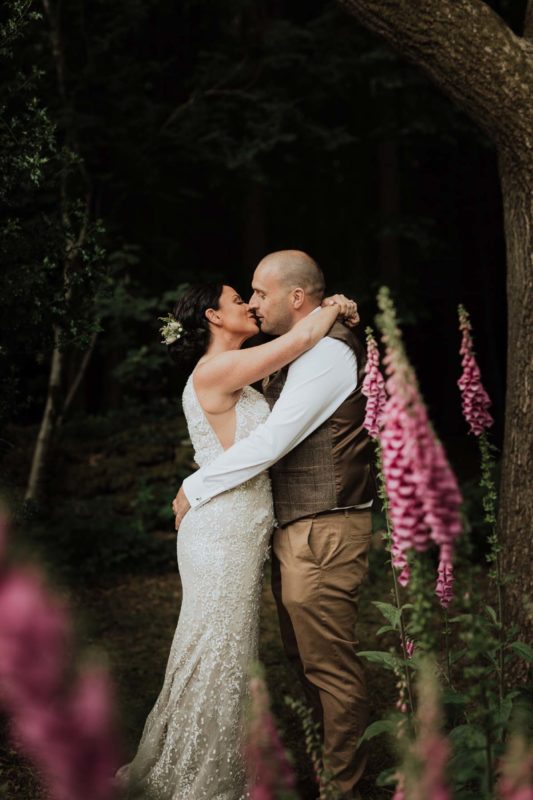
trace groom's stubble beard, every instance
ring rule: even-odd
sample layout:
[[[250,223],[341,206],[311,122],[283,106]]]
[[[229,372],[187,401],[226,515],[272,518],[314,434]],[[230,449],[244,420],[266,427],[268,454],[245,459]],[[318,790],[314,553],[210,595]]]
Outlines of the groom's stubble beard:
[[[261,322],[261,331],[272,336],[279,336],[285,334],[293,327],[297,320],[293,318],[293,316],[289,307],[282,309],[276,309],[276,313],[268,315],[268,318],[263,318]]]

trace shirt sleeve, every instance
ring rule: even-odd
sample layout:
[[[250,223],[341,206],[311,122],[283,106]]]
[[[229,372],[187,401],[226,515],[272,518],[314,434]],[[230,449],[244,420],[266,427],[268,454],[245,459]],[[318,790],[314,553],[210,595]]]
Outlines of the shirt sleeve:
[[[330,337],[325,337],[290,365],[285,385],[267,420],[252,431],[247,438],[240,440],[209,464],[200,469],[184,481],[183,488],[192,508],[202,505],[215,496],[244,482],[264,471],[295,447],[331,416],[357,385],[357,362],[355,354],[346,344]]]

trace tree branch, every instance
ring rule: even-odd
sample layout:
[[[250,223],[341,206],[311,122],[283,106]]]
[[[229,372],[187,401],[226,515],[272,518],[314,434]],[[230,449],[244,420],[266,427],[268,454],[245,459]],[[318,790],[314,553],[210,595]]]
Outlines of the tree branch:
[[[500,17],[481,0],[409,0],[338,0],[341,4],[365,26],[380,35],[406,58],[421,67],[432,80],[485,131],[497,146],[511,151],[520,162],[528,157],[530,169],[533,158],[533,45],[524,38],[516,36]]]

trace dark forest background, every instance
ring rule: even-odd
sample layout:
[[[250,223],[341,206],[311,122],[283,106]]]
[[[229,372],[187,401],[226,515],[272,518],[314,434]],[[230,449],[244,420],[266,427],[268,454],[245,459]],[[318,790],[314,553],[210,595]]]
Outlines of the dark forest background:
[[[181,480],[195,467],[179,402],[184,380],[160,342],[158,318],[167,314],[186,283],[216,278],[232,284],[247,298],[254,266],[268,251],[301,248],[318,260],[326,275],[328,292],[342,291],[358,300],[362,332],[375,319],[377,288],[388,284],[396,303],[406,343],[433,421],[460,479],[466,532],[457,551],[458,563],[476,564],[481,585],[488,532],[480,494],[477,443],[467,436],[457,386],[460,368],[457,304],[462,302],[470,312],[483,381],[493,401],[494,442],[501,447],[504,411],[506,334],[505,249],[496,153],[487,138],[424,77],[334,3],[321,0],[60,0],[5,0],[0,13],[0,482],[13,516],[13,550],[38,559],[74,604],[81,643],[98,645],[107,653],[117,687],[126,748],[133,753],[145,719],[157,694],[179,610],[180,592],[170,503]],[[298,691],[284,660],[272,598],[265,587],[261,652],[277,717],[296,760],[302,797],[312,797],[313,783],[299,725],[287,712],[283,696]],[[380,617],[371,599],[388,597],[390,580],[380,532],[385,522],[377,510],[369,579],[362,595],[359,636],[362,649],[376,650]],[[17,755],[0,727],[0,794],[36,800],[42,796],[31,768]],[[376,669],[371,675],[373,718],[379,718],[397,699],[395,680]],[[365,784],[369,800],[382,800],[391,794],[374,786],[378,775],[395,761],[389,748],[374,748]],[[493,0],[489,3],[517,32],[522,26],[526,0]],[[46,440],[30,503],[24,501],[39,429]],[[459,580],[469,580],[470,571],[458,568]]]
[[[60,85],[49,16],[37,5],[40,17],[27,25],[10,65],[11,70],[40,70],[31,88],[55,129],[53,148],[40,187],[20,188],[5,197],[3,219],[18,215],[17,253],[4,252],[1,327],[4,419],[26,425],[40,420],[45,396],[54,319],[62,319],[68,363],[65,381],[74,376],[93,329],[101,330],[71,413],[101,414],[137,402],[149,406],[163,398],[176,399],[180,384],[159,343],[157,317],[168,312],[179,285],[220,275],[247,295],[254,266],[269,250],[304,248],[321,263],[331,292],[340,290],[358,299],[363,325],[373,322],[376,288],[389,284],[398,304],[409,349],[440,435],[449,437],[464,431],[456,387],[459,372],[456,306],[462,301],[472,314],[480,363],[501,435],[505,376],[505,290],[502,218],[495,153],[477,129],[420,74],[330,2],[169,2],[150,0],[109,3],[70,0],[54,10],[63,72]],[[69,307],[61,296],[57,261],[64,234],[59,221],[59,175],[64,166],[63,145],[73,152],[69,185],[71,207],[89,197],[95,265],[88,281],[81,282]],[[492,4],[512,25],[521,25],[524,4],[496,1]]]

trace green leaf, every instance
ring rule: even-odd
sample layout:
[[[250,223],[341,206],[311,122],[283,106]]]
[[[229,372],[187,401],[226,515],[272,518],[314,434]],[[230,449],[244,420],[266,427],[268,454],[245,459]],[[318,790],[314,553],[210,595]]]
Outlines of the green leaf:
[[[473,621],[472,620],[473,615],[470,613],[464,613],[448,619],[448,622],[451,623],[464,622],[469,624]]]
[[[495,709],[494,719],[496,723],[506,727],[510,717],[513,707],[513,701],[508,697],[503,700],[501,705],[499,709]]]
[[[457,726],[451,730],[449,736],[456,750],[459,751],[465,748],[473,752],[486,749],[486,737],[483,731],[479,728],[470,724],[465,724]]]
[[[395,606],[391,604],[380,601],[372,601],[372,604],[376,606],[378,609],[392,626],[396,629],[399,627],[399,623],[401,614],[400,610]]]
[[[396,628],[391,625],[384,625],[377,630],[376,635],[378,636],[384,634],[382,633],[391,632],[396,632]]]
[[[397,780],[396,775],[397,771],[397,767],[392,767],[386,769],[379,773],[376,779],[376,786],[385,786],[394,785]]]
[[[442,702],[445,704],[449,704],[460,705],[468,703],[468,698],[463,694],[454,690],[449,688],[445,688],[442,693]]]
[[[467,648],[463,648],[452,653],[450,657],[450,664],[454,664],[462,658],[467,654]]]
[[[402,666],[402,661],[398,657],[391,653],[382,651],[360,651],[356,655],[371,662],[379,664],[387,669],[394,671]]]
[[[529,663],[533,663],[533,650],[530,646],[523,642],[515,641],[509,645],[518,655]]]
[[[370,724],[365,730],[361,737],[360,742],[366,741],[385,732],[395,736],[397,728],[397,723],[391,720],[379,720]]]

